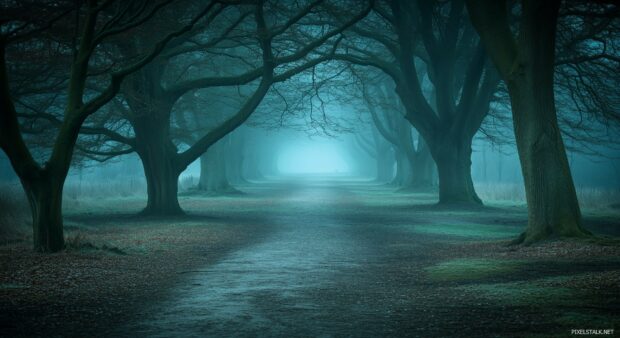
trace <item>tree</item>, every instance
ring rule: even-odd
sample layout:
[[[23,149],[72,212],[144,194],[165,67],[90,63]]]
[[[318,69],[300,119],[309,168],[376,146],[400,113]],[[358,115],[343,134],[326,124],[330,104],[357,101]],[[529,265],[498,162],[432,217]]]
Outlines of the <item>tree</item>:
[[[362,89],[364,99],[376,128],[382,136],[392,144],[396,158],[396,174],[393,181],[394,184],[405,190],[425,190],[433,187],[434,162],[423,138],[417,133],[417,143],[413,139],[413,131],[411,126],[405,119],[405,112],[399,100],[394,91],[389,89],[390,82],[385,81],[372,94],[368,92],[368,86],[364,85]]]
[[[528,210],[528,225],[526,230],[515,242],[527,244],[551,237],[582,237],[589,234],[582,227],[581,214],[557,118],[554,95],[554,74],[556,27],[560,5],[560,0],[541,1],[525,0],[521,1],[521,14],[518,37],[511,32],[506,1],[482,0],[467,0],[467,7],[472,21],[494,63],[506,84],[510,97],[515,135],[524,180]]]
[[[240,193],[231,184],[229,177],[237,183],[242,182],[241,168],[243,157],[242,128],[238,127],[236,130],[210,146],[208,150],[200,156],[200,175],[196,189],[202,191],[215,194],[226,193]],[[211,111],[218,111],[220,115],[231,115],[226,111],[233,107],[239,106],[240,96],[235,94],[232,99],[228,97],[226,90],[231,88],[214,88],[221,89],[209,94],[197,92],[184,97],[175,108],[176,112],[174,120],[176,127],[174,138],[184,140],[187,146],[191,147],[205,132],[216,127],[223,122],[221,117],[204,114],[202,106],[209,105]],[[202,98],[203,94],[208,98]],[[191,121],[192,129],[189,121]]]
[[[62,194],[64,182],[69,169],[80,129],[86,119],[114,98],[125,78],[147,64],[157,56],[168,42],[188,31],[208,12],[209,8],[203,10],[180,28],[176,29],[151,46],[150,51],[131,62],[127,59],[123,66],[114,67],[107,85],[98,95],[88,91],[87,85],[91,70],[90,65],[97,56],[98,47],[107,39],[132,29],[148,21],[162,8],[168,5],[170,1],[149,5],[149,2],[129,4],[113,1],[100,3],[90,0],[79,6],[64,6],[52,3],[43,8],[48,12],[33,12],[32,17],[22,16],[28,8],[11,8],[12,12],[20,14],[2,21],[2,33],[0,37],[0,146],[7,156],[20,180],[28,198],[32,212],[34,249],[43,252],[55,252],[64,248],[62,209]],[[50,154],[43,165],[36,161],[21,132],[13,95],[10,88],[9,60],[12,46],[31,43],[32,48],[36,48],[40,41],[45,41],[45,34],[56,24],[61,24],[77,31],[75,52],[68,77],[62,120],[55,136]],[[68,19],[68,14],[73,12],[81,19],[77,22]],[[42,23],[39,15],[50,19]]]
[[[275,83],[279,83],[329,60],[341,40],[338,36],[345,30],[359,21],[371,10],[369,6],[353,13],[347,21],[338,25],[323,23],[321,30],[313,29],[307,32],[305,18],[321,14],[318,8],[325,0],[298,4],[300,8],[284,9],[277,7],[263,9],[272,3],[220,5],[211,19],[223,15],[225,9],[237,14],[235,18],[226,20],[227,24],[213,32],[193,31],[193,39],[179,40],[152,63],[130,78],[123,88],[123,96],[126,102],[123,116],[132,124],[134,137],[116,137],[117,141],[131,147],[141,158],[147,180],[148,202],[142,213],[146,215],[174,215],[183,213],[177,200],[178,177],[185,168],[207,151],[209,147],[244,123],[256,109]],[[243,87],[245,93],[242,105],[219,125],[197,139],[192,145],[180,152],[171,132],[172,112],[180,99],[197,91],[218,87]],[[123,49],[130,52],[143,44],[138,40],[121,45]],[[266,24],[265,12],[278,17],[273,26]],[[171,70],[179,70],[172,80],[165,75]],[[214,65],[232,74],[218,74]],[[248,17],[256,22],[253,29]],[[270,68],[278,69],[276,75]],[[345,10],[351,14],[350,7]],[[182,61],[188,62],[180,67]]]
[[[406,110],[406,118],[422,136],[428,146],[437,167],[439,183],[439,204],[474,204],[482,203],[475,192],[471,176],[471,146],[472,140],[489,110],[489,106],[500,79],[492,66],[488,64],[485,51],[467,20],[463,1],[442,2],[438,1],[414,1],[394,0],[377,4],[365,24],[354,27],[347,43],[343,45],[344,52],[338,53],[335,58],[357,65],[374,67],[382,71],[396,83],[396,91]]]

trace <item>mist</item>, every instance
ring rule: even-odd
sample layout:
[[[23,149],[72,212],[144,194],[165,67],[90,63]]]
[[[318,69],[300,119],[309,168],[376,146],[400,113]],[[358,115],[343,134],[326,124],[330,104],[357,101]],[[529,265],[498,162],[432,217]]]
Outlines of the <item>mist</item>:
[[[251,1],[44,1],[4,1],[0,10],[0,337],[143,337],[451,337],[613,335],[620,320],[618,309],[620,290],[620,9],[614,1],[385,0]]]

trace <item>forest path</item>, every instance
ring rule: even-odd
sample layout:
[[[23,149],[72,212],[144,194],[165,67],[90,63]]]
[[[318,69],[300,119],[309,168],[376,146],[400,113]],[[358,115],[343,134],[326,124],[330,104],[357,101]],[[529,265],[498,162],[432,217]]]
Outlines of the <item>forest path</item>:
[[[483,207],[471,209],[448,209],[435,206],[434,194],[399,194],[384,186],[358,181],[310,179],[306,180],[266,182],[245,187],[247,195],[232,197],[188,197],[183,207],[191,213],[212,216],[214,220],[238,225],[241,232],[254,234],[248,244],[233,248],[209,265],[179,272],[178,281],[165,295],[144,306],[130,323],[115,330],[114,336],[183,337],[398,337],[402,336],[425,337],[527,336],[533,334],[570,332],[577,320],[585,325],[598,317],[601,329],[609,327],[609,309],[617,307],[616,287],[599,288],[597,276],[613,281],[620,268],[617,250],[611,247],[587,247],[592,256],[577,260],[569,253],[586,248],[580,244],[567,242],[552,244],[543,251],[533,248],[516,251],[505,246],[501,241],[513,238],[521,231],[526,218],[525,209],[516,207]],[[205,258],[221,251],[204,245],[199,251]],[[566,318],[567,305],[577,312]],[[576,280],[575,284],[565,288],[566,280]],[[581,291],[586,283],[590,289],[586,292]]]
[[[158,303],[144,314],[144,320],[128,330],[151,336],[311,336],[353,335],[380,336],[395,334],[411,321],[413,294],[409,289],[413,286],[411,276],[416,270],[411,264],[422,262],[425,251],[421,241],[401,233],[384,228],[377,229],[377,222],[390,223],[390,219],[378,220],[376,212],[366,214],[366,206],[347,185],[334,182],[309,181],[301,184],[280,184],[272,207],[262,210],[262,217],[270,220],[275,228],[259,243],[242,248],[228,255],[217,263],[202,270],[189,273],[170,294],[168,298]]]

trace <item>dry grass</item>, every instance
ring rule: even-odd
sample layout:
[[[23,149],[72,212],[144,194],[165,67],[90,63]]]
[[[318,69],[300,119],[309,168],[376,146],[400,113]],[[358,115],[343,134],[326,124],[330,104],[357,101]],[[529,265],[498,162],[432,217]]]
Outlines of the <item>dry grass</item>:
[[[187,176],[182,176],[179,181],[179,191],[183,192],[188,191],[194,188],[198,185],[199,179],[199,177],[196,177],[192,175],[185,175]]]
[[[64,199],[77,200],[88,198],[105,198],[124,197],[145,196],[147,191],[145,179],[141,178],[132,177],[125,180],[103,181],[84,181],[68,180],[64,188]]]
[[[520,204],[525,202],[525,193],[523,185],[508,183],[481,183],[475,185],[476,190],[480,197],[484,201],[496,201],[516,203]]]
[[[525,204],[525,191],[523,185],[514,183],[481,183],[476,185],[476,190],[483,201],[487,201],[504,202],[516,204]],[[600,210],[611,209],[620,209],[620,190],[610,188],[610,189],[590,187],[577,187],[577,193],[580,204],[583,209],[596,209]]]

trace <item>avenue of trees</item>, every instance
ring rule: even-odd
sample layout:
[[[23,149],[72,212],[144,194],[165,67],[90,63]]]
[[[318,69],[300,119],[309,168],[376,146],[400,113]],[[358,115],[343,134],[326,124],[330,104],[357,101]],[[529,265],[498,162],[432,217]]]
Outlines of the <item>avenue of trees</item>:
[[[156,1],[87,0],[83,1],[4,1],[0,22],[0,143],[26,193],[32,212],[34,249],[45,253],[63,250],[62,190],[70,168],[78,162],[103,161],[135,152],[143,165],[148,197],[144,215],[178,215],[183,213],[177,199],[179,175],[197,159],[201,167],[197,189],[212,193],[235,192],[234,185],[273,169],[270,149],[252,148],[251,117],[284,124],[296,114],[307,114],[310,128],[354,133],[357,147],[376,160],[377,180],[406,190],[429,191],[437,187],[440,204],[452,207],[481,205],[471,177],[472,142],[496,106],[510,112],[525,188],[529,216],[527,228],[515,242],[527,244],[548,238],[590,236],[584,227],[566,152],[567,140],[584,144],[600,142],[601,134],[583,132],[589,128],[616,128],[620,119],[618,38],[620,9],[614,1],[393,0],[221,1],[164,0]],[[323,108],[328,99],[344,101],[367,121],[359,127],[336,121]]]

